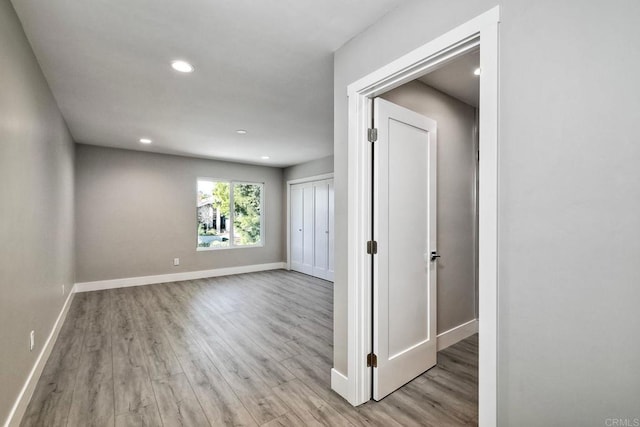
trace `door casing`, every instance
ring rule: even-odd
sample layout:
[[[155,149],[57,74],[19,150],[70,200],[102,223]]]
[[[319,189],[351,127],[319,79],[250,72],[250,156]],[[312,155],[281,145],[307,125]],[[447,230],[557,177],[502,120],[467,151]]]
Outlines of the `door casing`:
[[[347,260],[347,353],[347,375],[332,369],[332,388],[353,405],[359,405],[371,399],[371,372],[366,363],[367,354],[371,351],[371,260],[364,247],[371,234],[371,144],[367,139],[367,130],[372,122],[372,99],[388,91],[428,73],[452,59],[480,46],[480,88],[479,149],[480,153],[479,170],[478,250],[479,322],[479,426],[484,427],[495,426],[497,421],[497,274],[498,250],[497,246],[498,158],[498,30],[501,9],[497,6],[382,67],[348,86],[348,204],[347,223],[348,227]]]

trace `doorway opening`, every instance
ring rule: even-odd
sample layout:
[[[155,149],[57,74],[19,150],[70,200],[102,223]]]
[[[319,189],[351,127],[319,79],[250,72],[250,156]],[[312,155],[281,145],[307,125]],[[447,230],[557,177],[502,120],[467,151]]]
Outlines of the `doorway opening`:
[[[479,90],[479,48],[455,58],[428,74],[373,98],[373,128],[377,130],[373,148],[373,225],[372,238],[378,249],[372,260],[373,271],[372,298],[372,352],[376,362],[372,368],[372,400],[386,400],[380,406],[384,408],[420,394],[426,394],[437,409],[426,412],[433,422],[443,424],[476,424],[478,416],[477,396],[478,352],[476,293],[476,249],[477,125]]]
[[[344,378],[345,382],[331,386],[354,405],[362,404],[372,397],[371,368],[367,367],[367,358],[371,362],[373,294],[371,284],[373,279],[372,256],[364,249],[370,240],[374,220],[370,211],[372,204],[372,165],[370,161],[373,149],[367,137],[372,121],[372,104],[375,98],[418,78],[467,53],[480,49],[479,148],[478,185],[478,310],[480,339],[479,348],[479,425],[484,426],[495,425],[497,409],[496,387],[497,337],[497,143],[498,103],[498,36],[499,8],[498,6],[349,85],[349,125],[348,190],[350,195],[348,209],[348,375]]]

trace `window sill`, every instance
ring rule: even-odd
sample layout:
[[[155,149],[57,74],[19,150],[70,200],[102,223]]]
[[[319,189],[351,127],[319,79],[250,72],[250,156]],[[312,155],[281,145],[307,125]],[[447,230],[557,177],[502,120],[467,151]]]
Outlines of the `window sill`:
[[[262,244],[258,245],[252,245],[240,246],[218,247],[196,247],[196,251],[198,252],[202,251],[203,252],[210,251],[231,250],[244,249],[263,248],[265,244]]]

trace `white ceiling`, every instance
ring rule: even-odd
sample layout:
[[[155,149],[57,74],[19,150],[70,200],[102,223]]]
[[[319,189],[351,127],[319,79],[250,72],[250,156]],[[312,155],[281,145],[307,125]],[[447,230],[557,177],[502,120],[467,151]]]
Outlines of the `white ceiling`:
[[[479,105],[479,77],[473,74],[474,70],[479,67],[479,50],[475,50],[464,55],[456,58],[440,68],[418,79],[428,85],[461,101],[477,108]]]
[[[13,0],[14,5],[74,139],[80,143],[279,166],[286,166],[330,155],[333,151],[333,51],[405,0],[290,0],[271,2],[248,0],[83,0]],[[173,59],[185,59],[197,68],[192,75],[178,74],[169,67]],[[145,147],[137,141],[142,137],[152,138],[153,144]],[[248,135],[236,135],[236,129],[247,129]],[[269,155],[271,160],[260,160],[263,155]]]

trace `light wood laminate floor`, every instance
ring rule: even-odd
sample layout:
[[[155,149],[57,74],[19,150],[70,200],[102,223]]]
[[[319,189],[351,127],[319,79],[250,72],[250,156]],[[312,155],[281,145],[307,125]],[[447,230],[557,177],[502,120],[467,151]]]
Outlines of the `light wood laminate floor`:
[[[477,334],[439,353],[438,365],[380,402],[373,402],[354,408],[330,389],[330,369],[332,365],[333,284],[298,273],[279,270],[215,278],[76,294],[66,320],[22,422],[23,426],[320,426],[328,425],[429,426],[477,425]]]

